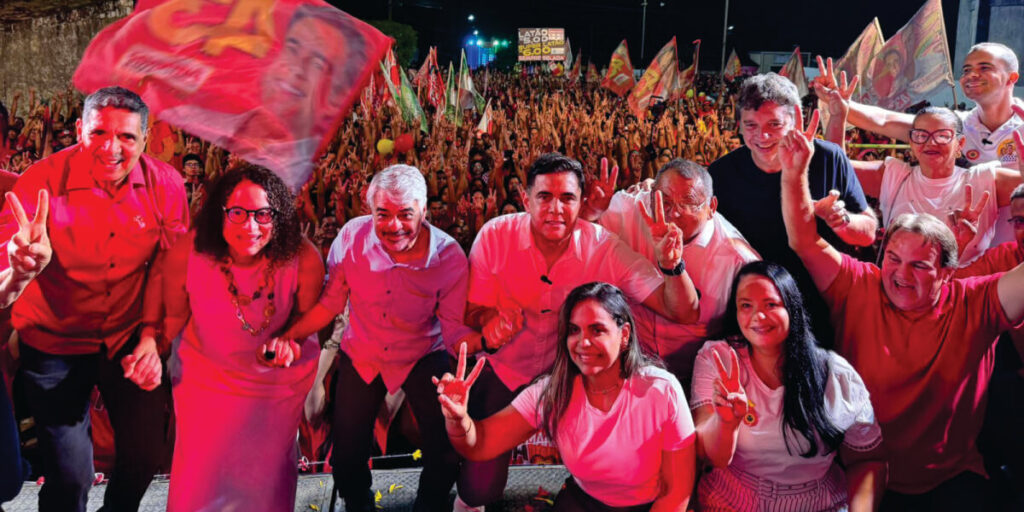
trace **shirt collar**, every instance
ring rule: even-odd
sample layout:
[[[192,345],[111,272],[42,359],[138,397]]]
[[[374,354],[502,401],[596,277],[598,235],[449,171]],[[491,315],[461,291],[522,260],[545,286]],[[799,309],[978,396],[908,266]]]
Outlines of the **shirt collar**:
[[[89,158],[85,152],[84,147],[79,144],[78,149],[70,157],[66,165],[71,166],[67,181],[67,190],[100,188],[100,184],[95,179],[91,173]],[[133,188],[137,186],[145,186],[145,179],[141,168],[142,164],[142,157],[128,174],[127,181]]]
[[[706,249],[711,240],[715,230],[715,220],[714,215],[708,219],[701,231],[690,243]]]

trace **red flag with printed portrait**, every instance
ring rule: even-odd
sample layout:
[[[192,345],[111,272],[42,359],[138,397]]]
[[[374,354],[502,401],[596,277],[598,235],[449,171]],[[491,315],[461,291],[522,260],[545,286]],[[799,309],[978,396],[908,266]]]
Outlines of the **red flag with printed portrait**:
[[[115,84],[138,92],[158,118],[226,149],[249,161],[274,170],[294,189],[302,185],[312,173],[313,158],[328,142],[338,122],[356,100],[391,41],[374,28],[320,0],[219,0],[211,3],[188,0],[139,0],[132,14],[104,28],[87,47],[72,81],[85,94]]]
[[[635,82],[633,74],[633,67],[630,60],[626,40],[623,40],[613,53],[610,60],[607,73],[601,83],[601,86],[607,88],[619,96],[625,96],[632,88]]]

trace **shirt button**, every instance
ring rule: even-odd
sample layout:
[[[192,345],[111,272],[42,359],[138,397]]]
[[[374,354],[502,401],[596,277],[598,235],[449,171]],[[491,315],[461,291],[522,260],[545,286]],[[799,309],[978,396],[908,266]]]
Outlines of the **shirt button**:
[[[115,233],[114,232],[110,232],[109,236],[112,237],[116,236],[115,235]]]
[[[386,294],[391,294],[391,292],[392,291],[388,290],[387,289]]]
[[[110,264],[110,268],[114,268],[115,267],[115,263],[111,262]]]
[[[105,292],[107,297],[111,296],[111,292],[109,290]]]

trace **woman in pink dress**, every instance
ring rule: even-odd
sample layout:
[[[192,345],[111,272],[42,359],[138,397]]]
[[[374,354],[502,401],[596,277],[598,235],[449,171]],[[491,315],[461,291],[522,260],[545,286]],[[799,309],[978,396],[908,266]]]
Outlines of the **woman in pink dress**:
[[[164,279],[167,336],[172,337],[185,329],[174,351],[171,376],[177,422],[175,451],[172,466],[168,504],[169,511],[276,511],[293,510],[297,483],[296,436],[305,396],[312,384],[319,348],[315,339],[281,342],[273,339],[291,319],[313,306],[320,294],[324,272],[318,251],[301,236],[292,196],[280,178],[264,168],[248,166],[226,175],[213,187],[210,197],[196,218],[195,229],[168,254]]]

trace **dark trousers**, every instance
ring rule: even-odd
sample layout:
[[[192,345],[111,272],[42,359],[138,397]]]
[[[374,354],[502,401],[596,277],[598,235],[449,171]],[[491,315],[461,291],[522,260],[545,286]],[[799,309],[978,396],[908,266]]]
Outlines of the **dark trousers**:
[[[967,471],[960,474],[944,482],[934,489],[926,493],[920,494],[904,494],[892,491],[886,491],[883,497],[880,510],[884,512],[914,512],[919,511],[937,512],[974,511],[981,512],[990,510],[989,500],[992,488],[989,481],[984,477],[976,473]]]
[[[27,465],[21,457],[19,431],[6,390],[6,386],[2,375],[0,375],[0,503],[9,501],[18,495],[29,473]]]
[[[93,453],[89,412],[89,397],[93,386],[98,386],[112,424],[116,450],[114,470],[107,486],[102,511],[136,511],[153,476],[167,459],[170,446],[167,432],[171,397],[166,375],[159,388],[146,392],[123,376],[120,360],[134,348],[138,340],[134,337],[111,361],[104,352],[86,355],[57,355],[44,353],[22,343],[20,373],[31,412],[37,425],[44,483],[39,493],[40,512],[61,511],[85,511],[89,492],[94,480]]]
[[[487,461],[477,462],[467,460],[463,462],[458,481],[458,490],[459,496],[465,504],[475,507],[489,504],[498,500],[502,497],[508,479],[508,468],[511,455],[511,451]],[[473,419],[479,421],[496,413],[508,406],[517,394],[505,386],[490,366],[486,365],[471,389],[468,405],[468,412]]]
[[[648,512],[652,507],[653,503],[624,507],[613,507],[605,504],[587,493],[577,484],[573,478],[569,477],[565,482],[565,486],[558,494],[553,506],[553,512]]]
[[[369,384],[365,383],[353,366],[352,361],[343,351],[339,351],[334,419],[333,450],[332,462],[334,482],[349,512],[374,510],[370,489],[372,478],[368,465],[372,447],[374,422],[387,391],[380,375]],[[431,382],[431,376],[440,377],[451,369],[448,353],[436,351],[419,360],[409,374],[402,386],[419,428],[422,441],[423,464],[414,511],[449,512],[451,508],[448,498],[458,472],[458,456],[449,442],[435,386]]]

